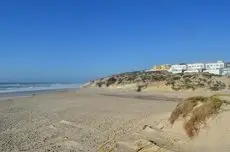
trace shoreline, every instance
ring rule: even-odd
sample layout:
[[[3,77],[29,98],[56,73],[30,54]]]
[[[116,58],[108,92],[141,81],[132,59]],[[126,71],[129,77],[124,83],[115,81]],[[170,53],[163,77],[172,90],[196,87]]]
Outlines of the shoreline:
[[[56,93],[62,92],[75,91],[81,88],[70,88],[68,89],[56,89],[44,90],[28,91],[13,92],[5,93],[0,93],[0,101],[1,101],[5,99],[7,100],[8,99],[23,97],[27,97],[39,95],[45,94]]]

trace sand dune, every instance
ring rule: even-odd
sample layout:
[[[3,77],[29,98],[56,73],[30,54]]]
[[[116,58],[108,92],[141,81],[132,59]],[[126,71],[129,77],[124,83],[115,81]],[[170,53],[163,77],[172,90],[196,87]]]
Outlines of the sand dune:
[[[114,151],[130,151],[135,152],[133,151],[146,152],[164,151],[171,152],[219,152],[217,151],[226,152],[230,152],[230,142],[229,144],[230,136],[230,111],[229,113],[230,105],[223,105],[222,108],[224,108],[217,115],[213,115],[213,117],[209,118],[201,127],[197,135],[193,138],[189,137],[184,129],[184,124],[187,120],[181,118],[175,121],[175,122],[172,126],[168,119],[170,117],[170,113],[166,113],[155,116],[149,117],[148,124],[140,132],[136,132],[134,138],[126,137],[128,138],[122,140],[117,143],[117,149]],[[154,119],[156,121],[150,121]]]

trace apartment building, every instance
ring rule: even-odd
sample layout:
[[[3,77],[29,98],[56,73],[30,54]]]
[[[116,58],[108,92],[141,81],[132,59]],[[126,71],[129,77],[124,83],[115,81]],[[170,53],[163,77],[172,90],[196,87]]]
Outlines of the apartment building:
[[[223,75],[230,76],[230,68],[223,68],[221,71],[222,76]]]
[[[167,71],[174,73],[183,73],[186,69],[187,71],[187,65],[185,64],[174,64],[176,65],[171,65],[171,68]]]
[[[175,64],[171,65],[167,64],[155,66],[153,66],[153,68],[149,70],[145,70],[148,71],[166,71],[166,70],[170,72],[175,74],[178,73],[192,73],[205,72],[214,74],[219,75],[229,75],[230,77],[230,62],[225,63],[224,61],[216,61],[218,62],[203,63],[199,63],[185,64],[187,63]]]
[[[225,68],[225,63],[222,61],[219,61],[211,63],[207,63],[205,64],[205,68],[204,72],[213,73],[211,74],[221,75],[222,73],[222,69]]]
[[[202,72],[204,69],[205,68],[205,64],[203,63],[194,63],[192,64],[187,64],[187,70],[185,72],[189,73],[192,72]]]
[[[210,69],[214,70],[218,69],[225,68],[225,63],[222,61],[218,61],[214,63],[206,63],[205,65],[205,69],[208,69],[206,70]]]
[[[226,62],[228,63],[225,63],[225,68],[230,68],[230,62]]]
[[[178,64],[172,65],[170,69],[167,71],[174,73],[183,73],[181,72],[188,73],[206,72],[218,75],[228,75],[226,74],[230,73],[230,61],[229,63],[225,63],[222,61],[216,61],[218,62],[205,63],[201,63],[183,64]]]

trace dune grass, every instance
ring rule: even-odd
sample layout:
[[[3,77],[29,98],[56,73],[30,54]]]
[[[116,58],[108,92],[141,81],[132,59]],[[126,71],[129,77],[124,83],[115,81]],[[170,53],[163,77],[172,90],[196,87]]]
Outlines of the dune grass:
[[[171,114],[170,119],[169,117],[169,121],[172,125],[180,116],[185,117],[192,111],[195,106],[197,106],[201,101],[201,103],[207,101],[208,99],[208,97],[196,96],[194,97],[190,97],[186,99],[179,103],[172,113]]]
[[[190,118],[187,122],[184,123],[184,128],[187,135],[192,138],[194,136],[198,134],[199,130],[201,125],[206,123],[207,120],[214,115],[218,114],[220,109],[220,108],[224,102],[220,99],[216,97],[211,97],[202,105],[201,106],[194,109]]]
[[[198,134],[201,125],[205,124],[208,119],[214,115],[218,114],[220,111],[221,106],[225,103],[229,103],[224,100],[221,100],[219,96],[215,95],[215,96],[208,97],[204,97],[200,96],[192,97],[186,99],[178,104],[177,106],[171,114],[170,119],[169,117],[169,121],[172,125],[179,117],[184,117],[189,118],[185,122],[183,127],[187,135],[191,138]]]

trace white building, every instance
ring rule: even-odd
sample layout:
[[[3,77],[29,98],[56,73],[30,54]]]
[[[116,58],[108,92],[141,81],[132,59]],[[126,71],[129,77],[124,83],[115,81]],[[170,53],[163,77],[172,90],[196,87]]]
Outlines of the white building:
[[[192,69],[184,71],[184,73],[197,73],[202,71],[195,69]]]
[[[225,68],[230,68],[230,62],[226,62],[228,63],[225,63]]]
[[[183,71],[184,71],[187,69],[187,65],[185,64],[174,64],[176,65],[172,65],[170,69],[167,71],[174,73],[183,73]]]
[[[230,61],[229,63],[225,63],[222,61],[216,61],[218,62],[206,63],[199,63],[187,64],[183,63],[181,64],[177,64],[171,65],[171,66],[168,70],[169,72],[176,73],[190,73],[206,72],[218,75],[230,75]]]
[[[218,75],[221,75],[222,74],[222,70],[220,69],[207,69],[202,72],[205,72],[210,73]]]
[[[190,72],[202,72],[205,67],[205,64],[203,63],[195,63],[191,64],[187,64],[187,70],[185,72],[189,73]]]
[[[230,68],[223,68],[221,72],[221,74],[226,76],[230,76]]]
[[[168,71],[174,74],[181,73],[183,73],[183,70],[171,70],[173,71]]]
[[[205,64],[203,63],[195,63],[191,64],[187,64],[188,71],[189,70],[201,70],[205,68]]]
[[[211,74],[221,75],[222,74],[222,70],[225,66],[225,63],[222,61],[219,61],[211,63],[207,63],[205,64],[205,68],[204,72],[213,73]]]
[[[208,70],[216,70],[221,69],[225,67],[225,63],[222,61],[218,61],[214,63],[206,63],[205,65],[205,69]]]

